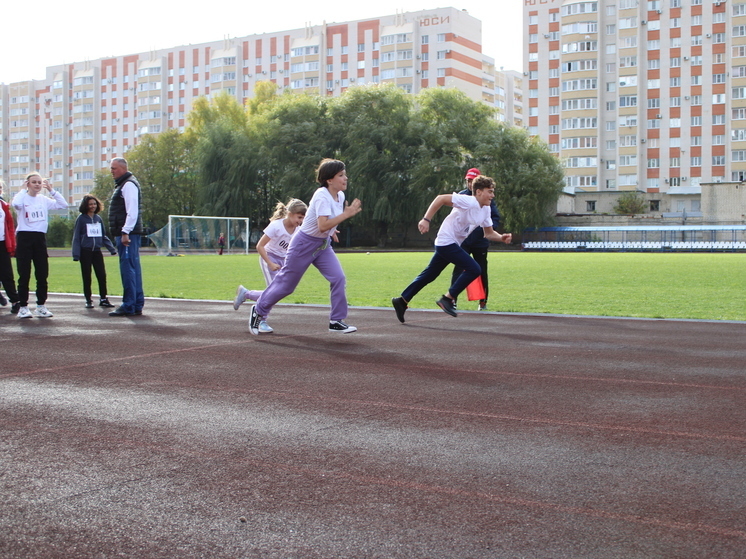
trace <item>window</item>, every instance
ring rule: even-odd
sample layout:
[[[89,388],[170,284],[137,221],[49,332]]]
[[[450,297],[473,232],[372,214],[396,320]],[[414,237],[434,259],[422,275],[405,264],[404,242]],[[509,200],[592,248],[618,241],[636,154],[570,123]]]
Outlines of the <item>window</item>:
[[[649,98],[647,102],[647,107],[650,108],[660,108],[660,99],[658,98]]]
[[[606,131],[612,131],[616,130],[616,122],[614,121],[609,121],[607,122],[606,123]]]
[[[724,73],[719,73],[717,74],[713,74],[713,79],[712,83],[725,83],[726,79],[725,80],[726,77]]]
[[[637,106],[637,95],[630,95],[626,96],[619,96],[619,107],[633,107]]]
[[[698,146],[702,145],[702,137],[700,136],[691,136],[690,139],[690,145],[694,146]]]
[[[637,166],[637,155],[619,155],[619,166]]]
[[[702,161],[701,156],[692,156],[690,159],[690,166],[693,167],[701,167],[702,163]]]
[[[596,201],[593,201],[590,200],[586,201],[586,211],[589,212],[595,212],[596,210]]]
[[[651,69],[659,69],[660,67],[660,59],[651,59],[649,60],[648,61],[648,68]]]
[[[712,145],[724,145],[725,143],[725,136],[723,135],[714,135],[712,138]]]
[[[606,110],[608,111],[612,111],[616,110],[616,102],[614,101],[610,101],[606,103]]]
[[[726,157],[724,156],[713,156],[712,159],[712,165],[715,166],[722,166],[726,164]]]
[[[605,149],[608,151],[612,151],[616,149],[616,140],[607,140],[605,145]]]
[[[647,167],[650,168],[659,168],[660,166],[660,159],[656,158],[649,158],[647,161]]]
[[[612,170],[616,169],[616,160],[606,160],[606,169],[608,170]]]
[[[702,117],[700,116],[691,116],[691,126],[701,126],[702,124]]]
[[[676,107],[681,106],[681,97],[679,96],[674,96],[676,97],[671,97],[669,100],[669,105],[672,107]]]
[[[650,200],[649,203],[649,211],[652,212],[656,212],[660,211],[660,200]]]

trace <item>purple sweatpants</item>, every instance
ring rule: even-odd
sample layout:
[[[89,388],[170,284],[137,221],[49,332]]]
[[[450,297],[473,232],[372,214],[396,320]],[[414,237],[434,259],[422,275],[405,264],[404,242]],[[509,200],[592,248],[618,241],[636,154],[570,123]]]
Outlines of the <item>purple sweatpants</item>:
[[[330,321],[344,320],[347,316],[348,308],[346,296],[346,279],[340,263],[331,246],[330,240],[313,237],[298,230],[292,238],[285,260],[285,264],[259,298],[256,305],[257,313],[262,317],[266,317],[276,303],[293,292],[302,278],[309,266],[313,264],[330,283],[330,298],[331,304]]]

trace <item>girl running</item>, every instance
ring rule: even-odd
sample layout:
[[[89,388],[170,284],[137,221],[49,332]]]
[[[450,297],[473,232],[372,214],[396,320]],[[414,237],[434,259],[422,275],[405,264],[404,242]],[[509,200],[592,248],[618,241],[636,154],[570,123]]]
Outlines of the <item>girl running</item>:
[[[250,332],[255,335],[260,334],[259,325],[267,316],[275,304],[294,291],[308,267],[313,264],[330,283],[331,311],[330,315],[329,332],[353,333],[357,328],[344,323],[348,310],[346,294],[346,279],[339,261],[331,246],[331,239],[337,240],[337,226],[361,211],[361,202],[357,198],[350,204],[345,203],[345,194],[348,180],[344,163],[333,159],[323,159],[316,172],[317,181],[320,186],[314,194],[308,208],[307,215],[298,231],[292,238],[284,264],[273,281],[259,298],[256,305],[252,306],[249,327]]]
[[[307,206],[304,202],[298,199],[291,199],[286,205],[280,202],[276,206],[274,214],[270,219],[270,223],[264,230],[263,235],[257,244],[256,248],[261,257],[259,262],[267,287],[271,284],[277,274],[284,264],[291,238],[302,223],[306,214]],[[264,291],[258,290],[249,290],[239,284],[233,306],[236,311],[247,300],[257,301]],[[267,323],[266,318],[259,323],[259,331],[263,333],[271,333],[273,329]]]

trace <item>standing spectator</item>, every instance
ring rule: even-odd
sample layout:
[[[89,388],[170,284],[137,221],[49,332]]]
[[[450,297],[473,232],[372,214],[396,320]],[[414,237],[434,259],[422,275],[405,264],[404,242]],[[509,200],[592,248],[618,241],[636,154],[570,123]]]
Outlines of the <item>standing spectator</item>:
[[[128,171],[127,161],[123,158],[113,158],[110,167],[116,186],[109,203],[109,221],[111,234],[115,237],[116,247],[119,257],[123,294],[121,305],[109,313],[109,316],[141,315],[144,304],[144,295],[139,252],[143,230],[140,186],[134,175]]]
[[[115,307],[107,300],[107,280],[103,254],[101,249],[104,245],[112,255],[116,254],[116,250],[111,241],[104,233],[104,227],[102,218],[98,215],[102,208],[101,202],[95,196],[87,195],[82,198],[79,208],[80,215],[75,222],[73,235],[72,250],[73,261],[80,261],[83,284],[83,290],[86,302],[85,307],[90,309],[94,307],[92,299],[91,278],[91,269],[93,268],[98,282],[100,299],[99,306],[107,308]]]
[[[344,321],[347,315],[346,278],[338,258],[331,246],[331,239],[337,240],[337,226],[361,211],[361,202],[357,198],[350,204],[345,203],[345,193],[348,181],[344,163],[333,159],[323,159],[317,169],[317,182],[320,186],[313,195],[300,230],[293,235],[284,264],[275,278],[259,298],[256,305],[252,306],[249,327],[250,332],[255,335],[260,334],[259,325],[267,316],[275,304],[294,291],[309,266],[313,264],[330,283],[331,309],[329,327],[330,332],[350,333],[357,331],[356,327],[347,325]]]
[[[67,209],[67,204],[63,196],[53,189],[50,180],[42,178],[38,172],[33,172],[27,175],[24,185],[25,190],[21,190],[13,199],[12,204],[17,213],[18,221],[16,233],[16,259],[19,278],[18,288],[19,309],[17,315],[20,319],[35,316],[42,318],[52,317],[53,313],[45,307],[48,291],[48,258],[46,238],[48,227],[48,211],[54,209]],[[36,283],[36,309],[33,315],[28,309],[29,287],[32,263],[34,268]],[[46,189],[52,198],[40,194],[42,188]]]
[[[15,228],[13,218],[9,206],[2,197],[5,183],[0,179],[0,282],[5,289],[8,299],[0,292],[0,305],[6,306],[9,298],[11,305],[11,313],[17,314],[20,307],[16,288],[11,259],[15,254]]]
[[[478,227],[464,240],[461,246],[481,267],[481,277],[484,289],[485,298],[479,301],[478,309],[481,311],[487,311],[487,302],[489,294],[488,271],[488,261],[487,257],[489,248],[489,240],[484,237],[484,228]],[[468,187],[458,193],[465,195],[472,195],[472,183],[475,178],[481,174],[478,168],[471,168],[466,172],[465,179]],[[493,198],[490,203],[490,207],[492,226],[494,230],[498,229],[500,221],[500,215]],[[459,269],[458,266],[454,266],[452,277],[452,284],[464,270]],[[454,298],[454,307],[457,302]]]
[[[493,230],[490,215],[489,203],[494,197],[495,182],[491,178],[480,175],[473,180],[473,195],[447,194],[436,196],[418,225],[419,231],[423,234],[428,233],[431,220],[442,206],[453,206],[452,210],[442,223],[435,241],[435,252],[429,264],[410,284],[399,297],[392,298],[392,303],[399,321],[403,323],[407,305],[420,290],[436,279],[449,264],[454,264],[462,271],[444,295],[435,303],[445,312],[453,317],[457,316],[454,300],[481,272],[480,265],[463,250],[461,243],[475,227],[483,227],[485,239],[508,244],[512,241],[512,234],[500,234]]]
[[[225,235],[221,232],[219,236],[218,242],[218,246],[219,248],[218,253],[219,255],[223,255],[224,250],[226,242]]]

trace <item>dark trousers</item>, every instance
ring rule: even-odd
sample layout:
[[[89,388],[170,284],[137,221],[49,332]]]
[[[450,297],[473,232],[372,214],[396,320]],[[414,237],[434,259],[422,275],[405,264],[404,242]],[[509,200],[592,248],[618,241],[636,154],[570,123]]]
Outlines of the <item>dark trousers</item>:
[[[101,250],[97,250],[81,248],[80,258],[80,262],[83,285],[83,290],[86,301],[90,301],[92,293],[91,288],[91,268],[95,273],[98,283],[100,298],[107,298],[107,281],[104,261],[104,257]]]
[[[46,302],[48,291],[48,257],[46,239],[46,233],[21,231],[16,233],[16,260],[18,275],[18,297],[22,308],[28,305],[30,276],[32,263],[34,268],[36,283],[36,299],[37,305],[42,305]]]
[[[18,301],[18,294],[16,288],[13,270],[10,256],[7,251],[5,241],[0,241],[0,282],[4,287],[11,304]]]
[[[424,287],[436,279],[449,264],[453,264],[462,271],[452,283],[448,291],[455,299],[482,272],[479,264],[472,258],[456,243],[445,246],[436,246],[434,254],[429,264],[401,294],[402,298],[408,303]]]
[[[477,248],[470,247],[464,244],[462,247],[467,253],[471,255],[476,262],[480,265],[482,282],[484,287],[485,294],[485,298],[479,301],[481,305],[486,305],[489,293],[488,274],[488,263],[487,256],[489,247]],[[454,266],[452,277],[452,281],[454,283],[463,270],[459,269],[458,266]]]

